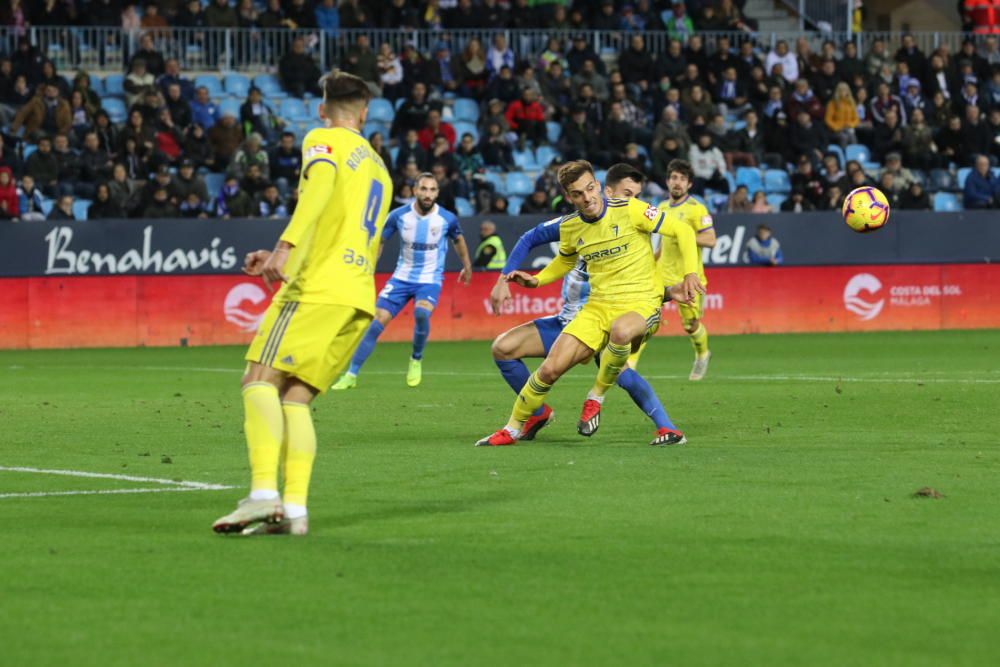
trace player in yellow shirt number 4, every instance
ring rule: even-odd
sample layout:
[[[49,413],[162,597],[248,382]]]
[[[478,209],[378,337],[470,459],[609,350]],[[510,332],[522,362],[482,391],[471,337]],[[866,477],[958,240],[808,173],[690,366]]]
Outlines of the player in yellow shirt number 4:
[[[600,366],[595,382],[585,401],[578,425],[580,435],[590,436],[598,430],[604,396],[625,366],[629,357],[659,326],[664,289],[654,258],[650,237],[654,232],[676,241],[678,250],[683,260],[683,278],[680,285],[683,301],[691,304],[704,290],[698,275],[698,252],[694,231],[688,226],[671,219],[654,207],[637,199],[606,199],[589,162],[580,160],[567,163],[557,172],[560,185],[578,213],[561,220],[558,256],[536,276],[523,271],[512,271],[507,279],[529,289],[559,280],[581,260],[586,263],[591,285],[591,297],[558,337],[542,364],[530,377],[516,398],[511,416],[505,427],[477,442],[477,446],[495,446],[515,444],[527,419],[543,404],[552,385],[573,366],[586,362],[600,352]]]
[[[263,277],[267,285],[282,282],[246,354],[248,365],[241,384],[245,417],[244,425],[251,471],[251,492],[232,512],[216,520],[212,528],[219,533],[305,535],[308,530],[306,501],[316,450],[316,437],[309,405],[341,373],[371,323],[375,309],[374,269],[380,238],[392,199],[392,181],[382,160],[361,134],[371,95],[365,81],[343,72],[324,77],[321,113],[327,127],[311,130],[304,139],[299,204],[272,253],[261,249],[246,256],[245,273]],[[284,501],[278,491],[279,463],[284,469]]]

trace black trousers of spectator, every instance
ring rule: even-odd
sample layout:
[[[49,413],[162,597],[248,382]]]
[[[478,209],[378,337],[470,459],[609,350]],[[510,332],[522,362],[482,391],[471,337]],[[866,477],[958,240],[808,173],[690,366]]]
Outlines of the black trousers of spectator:
[[[544,121],[522,120],[518,120],[518,134],[521,139],[531,141],[536,147],[546,141],[546,125]]]
[[[729,189],[728,181],[716,171],[711,178],[706,179],[696,177],[692,188],[696,194],[703,195],[706,189],[711,189],[717,192],[728,193]]]

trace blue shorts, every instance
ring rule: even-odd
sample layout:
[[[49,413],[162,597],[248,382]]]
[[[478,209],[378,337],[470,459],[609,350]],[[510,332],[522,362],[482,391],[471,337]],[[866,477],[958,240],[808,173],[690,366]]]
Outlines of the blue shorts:
[[[375,307],[388,311],[393,318],[402,310],[411,299],[415,301],[425,300],[433,304],[436,309],[442,288],[441,284],[434,283],[430,284],[412,282],[391,278],[379,293]]]
[[[552,346],[565,327],[565,323],[557,316],[549,316],[551,317],[540,318],[533,321],[539,332],[546,356],[548,354]]]

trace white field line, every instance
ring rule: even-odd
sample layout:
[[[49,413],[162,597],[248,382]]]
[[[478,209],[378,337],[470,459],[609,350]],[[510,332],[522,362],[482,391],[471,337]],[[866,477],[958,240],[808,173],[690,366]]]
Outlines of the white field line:
[[[8,466],[0,466],[0,472],[12,472],[77,477],[79,478],[106,479],[155,484],[160,484],[162,488],[150,488],[38,492],[0,493],[0,498],[88,495],[103,495],[171,492],[228,490],[236,487],[225,485],[199,482],[106,473],[97,473],[85,471],[53,469],[41,469],[30,467]]]
[[[926,377],[930,375],[939,375],[949,371],[929,371],[925,374],[881,372],[866,376],[809,375],[783,374],[728,375],[713,373],[712,379],[720,381],[753,382],[784,382],[788,381],[821,382],[879,383],[898,384],[925,383],[954,384],[1000,384],[1000,378],[956,378]],[[237,374],[242,373],[244,369],[207,367],[131,366],[45,366],[38,369],[81,370],[110,370],[156,372],[196,372]],[[479,372],[456,372],[426,370],[423,375],[449,377],[499,377],[499,373]],[[643,375],[647,380],[687,380],[687,374]],[[404,371],[366,371],[365,375],[404,375]],[[993,370],[983,371],[960,371],[956,373],[972,373],[995,374]],[[572,381],[577,378],[570,377],[563,381]],[[17,367],[18,371],[26,367]]]

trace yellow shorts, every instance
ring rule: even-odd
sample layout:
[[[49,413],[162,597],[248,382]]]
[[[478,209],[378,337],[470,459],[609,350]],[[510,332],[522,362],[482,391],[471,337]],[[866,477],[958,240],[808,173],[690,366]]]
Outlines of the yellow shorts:
[[[678,313],[684,327],[688,328],[691,322],[696,319],[702,319],[704,311],[704,294],[697,294],[695,301],[692,305],[677,303]]]
[[[565,328],[562,333],[571,335],[596,352],[602,350],[608,343],[612,323],[621,316],[629,312],[636,312],[647,320],[647,325],[643,342],[655,333],[659,326],[662,306],[659,298],[622,306],[609,306],[588,301]],[[635,355],[637,363],[641,349]]]
[[[246,360],[286,372],[323,393],[346,366],[372,321],[372,315],[348,306],[293,302],[272,302],[245,356]]]

